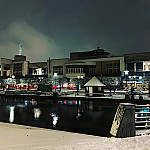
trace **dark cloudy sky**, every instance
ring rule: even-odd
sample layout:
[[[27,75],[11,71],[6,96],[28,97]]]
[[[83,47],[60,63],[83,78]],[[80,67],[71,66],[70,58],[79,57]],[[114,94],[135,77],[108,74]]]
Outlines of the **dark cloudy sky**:
[[[129,53],[149,51],[150,49],[150,0],[0,0],[0,56],[2,57],[13,58],[14,55],[18,53],[18,43],[21,38],[23,41],[23,54],[27,55],[27,59],[31,61],[46,61],[48,57],[55,58],[64,58],[69,57],[70,52],[91,50],[97,47],[97,42],[99,38],[101,48],[102,48],[111,53],[111,55],[121,55],[125,53]]]

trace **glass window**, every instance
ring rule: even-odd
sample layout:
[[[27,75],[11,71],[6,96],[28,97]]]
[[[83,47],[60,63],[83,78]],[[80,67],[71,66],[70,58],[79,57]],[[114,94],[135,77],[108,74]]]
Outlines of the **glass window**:
[[[107,74],[112,74],[112,64],[106,64]]]
[[[120,70],[119,64],[115,63],[117,64],[114,64],[114,73],[119,73],[119,69]]]
[[[53,74],[56,73],[58,74],[56,75],[63,75],[63,66],[53,66]]]

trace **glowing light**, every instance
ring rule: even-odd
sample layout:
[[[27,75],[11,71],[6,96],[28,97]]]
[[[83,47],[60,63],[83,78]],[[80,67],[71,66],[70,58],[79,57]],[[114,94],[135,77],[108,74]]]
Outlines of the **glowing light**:
[[[56,125],[58,121],[59,117],[54,113],[49,114],[52,116],[53,120],[53,127],[56,127]]]
[[[124,71],[125,75],[128,75],[129,71],[127,70]]]
[[[34,108],[34,118],[37,119],[39,118],[41,114],[41,110],[38,108]]]
[[[9,122],[12,123],[13,123],[14,119],[14,111],[15,107],[14,106],[10,106],[10,113]]]

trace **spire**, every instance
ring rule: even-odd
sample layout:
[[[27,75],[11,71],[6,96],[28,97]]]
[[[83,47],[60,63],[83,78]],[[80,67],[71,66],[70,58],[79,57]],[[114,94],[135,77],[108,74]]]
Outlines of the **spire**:
[[[22,55],[22,40],[19,40],[19,55]]]
[[[99,37],[98,39],[98,44],[97,49],[100,49]]]

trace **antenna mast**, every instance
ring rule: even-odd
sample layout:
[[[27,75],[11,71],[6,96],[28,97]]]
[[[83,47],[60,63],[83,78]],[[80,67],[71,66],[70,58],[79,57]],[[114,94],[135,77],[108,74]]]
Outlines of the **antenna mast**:
[[[22,41],[24,40],[19,40],[19,54],[21,57],[22,53]]]
[[[98,39],[98,47],[96,48],[100,49],[99,38]]]

